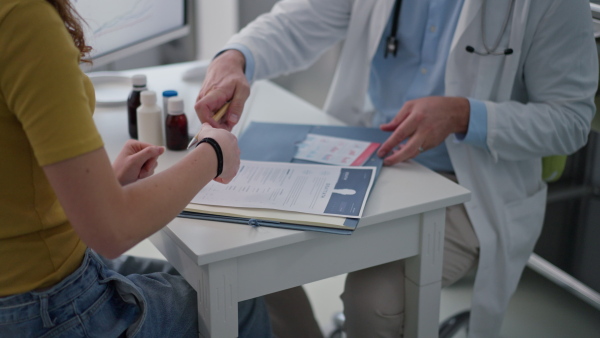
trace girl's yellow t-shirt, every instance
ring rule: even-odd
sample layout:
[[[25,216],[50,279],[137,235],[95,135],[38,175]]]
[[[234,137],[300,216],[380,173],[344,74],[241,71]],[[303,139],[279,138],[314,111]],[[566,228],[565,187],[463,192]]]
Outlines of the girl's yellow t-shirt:
[[[79,52],[56,10],[44,0],[3,0],[0,4],[0,95],[0,297],[29,291],[54,285],[77,269],[81,263],[86,247],[72,228],[41,167],[87,153],[100,148],[103,144],[92,117],[95,102],[93,86],[85,74],[80,70],[78,62]]]

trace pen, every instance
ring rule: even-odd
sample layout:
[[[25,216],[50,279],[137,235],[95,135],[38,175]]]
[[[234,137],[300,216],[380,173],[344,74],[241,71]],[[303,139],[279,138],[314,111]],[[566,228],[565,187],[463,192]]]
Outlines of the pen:
[[[227,110],[230,104],[230,101],[226,103],[213,115],[213,120],[217,122],[221,119]],[[200,129],[197,133],[192,139],[188,145],[187,149],[189,149],[199,141],[198,136],[201,131],[202,127],[201,125]]]
[[[229,101],[223,105],[213,116],[213,120],[217,122],[221,119],[227,110],[229,106],[231,101]]]

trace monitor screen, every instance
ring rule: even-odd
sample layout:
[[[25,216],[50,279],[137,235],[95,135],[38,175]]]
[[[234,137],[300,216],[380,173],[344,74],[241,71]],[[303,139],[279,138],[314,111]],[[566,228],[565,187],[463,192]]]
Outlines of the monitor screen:
[[[96,66],[102,65],[186,35],[190,31],[186,21],[186,9],[185,0],[74,0],[73,5],[85,22],[83,26],[88,44],[93,48],[91,56]]]

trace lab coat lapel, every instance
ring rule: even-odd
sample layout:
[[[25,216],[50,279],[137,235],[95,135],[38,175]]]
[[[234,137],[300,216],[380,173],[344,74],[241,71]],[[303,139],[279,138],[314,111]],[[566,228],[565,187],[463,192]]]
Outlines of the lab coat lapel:
[[[526,19],[529,12],[530,0],[516,0],[513,8],[512,19],[507,28],[508,40],[504,39],[500,44],[499,50],[508,46],[515,51],[511,56],[480,56],[467,54],[465,50],[466,45],[472,45],[478,50],[484,50],[481,38],[481,26],[482,0],[465,0],[453,40],[451,51],[455,60],[453,66],[461,66],[447,69],[447,95],[459,95],[489,101],[505,101],[510,99],[520,58]],[[480,206],[465,202],[469,216],[473,220],[476,233],[486,250],[481,252],[478,272],[475,283],[470,324],[469,337],[484,337],[486,333],[496,331],[501,326],[504,302],[511,294],[511,288],[506,286],[514,276],[509,276],[510,271],[505,268],[507,263],[507,253],[497,247],[498,242],[488,240],[497,238],[498,234],[488,233],[495,228],[484,223],[497,223],[498,219],[490,219]],[[478,149],[471,149],[461,144],[454,143],[451,136],[446,143],[460,183],[473,191],[474,200],[479,199],[491,205],[490,209],[502,207],[497,199],[481,195],[486,193],[485,189],[477,189],[475,181],[486,182],[501,181],[509,177],[488,177],[487,172],[472,169],[489,165]],[[486,13],[502,17],[498,20],[488,21],[487,42],[490,47],[501,28],[509,0],[488,0]]]
[[[514,77],[517,72],[522,52],[523,41],[525,33],[526,25],[530,7],[531,0],[516,0],[512,15],[512,21],[510,27],[510,36],[509,43],[513,50],[513,54],[507,59],[504,68],[503,75],[500,80],[497,95],[497,100],[501,102],[509,100],[511,96],[514,83]]]
[[[450,96],[463,96],[473,98],[479,98],[475,96],[475,90],[479,84],[477,80],[480,76],[479,71],[479,65],[482,59],[481,57],[466,52],[464,48],[468,45],[474,45],[480,47],[475,43],[480,43],[481,36],[479,18],[482,6],[482,0],[464,0],[464,2],[453,38],[447,62],[445,81],[445,95]]]
[[[451,54],[457,48],[464,49],[464,46],[459,46],[458,43],[467,30],[471,23],[475,18],[481,10],[482,4],[482,0],[464,0],[463,7],[455,31],[451,45],[450,52]]]
[[[467,45],[472,45],[477,50],[481,52],[485,51],[482,39],[486,39],[487,46],[492,48],[498,36],[502,33],[503,36],[496,52],[500,52],[508,46],[514,50],[512,55],[490,55],[484,56],[472,55],[476,58],[458,58],[460,63],[472,61],[469,67],[474,67],[472,71],[468,71],[458,74],[454,73],[448,78],[453,80],[459,78],[468,81],[448,82],[451,86],[457,83],[475,84],[470,88],[447,88],[447,95],[466,95],[465,90],[469,92],[469,97],[482,100],[492,100],[498,102],[502,102],[510,99],[516,73],[521,53],[521,47],[523,39],[526,19],[528,15],[530,0],[515,0],[509,24],[505,32],[501,32],[508,8],[510,0],[487,0],[485,18],[486,36],[482,38],[481,16],[484,15],[483,11],[482,0],[465,0],[452,43],[451,54],[467,53],[464,50]]]
[[[394,0],[389,0],[385,1],[376,1],[374,4],[372,10],[374,14],[369,17],[374,18],[381,18],[378,20],[371,20],[369,26],[369,43],[368,47],[369,51],[369,58],[371,61],[376,52],[379,42],[383,35],[383,32],[385,28],[394,6],[395,2]]]
[[[386,0],[384,1],[356,1],[353,5],[352,12],[357,14],[352,17],[348,28],[348,32],[333,80],[331,88],[324,106],[325,111],[350,125],[369,125],[370,121],[369,115],[364,113],[364,96],[357,93],[366,93],[368,89],[368,83],[371,61],[375,53],[395,0]]]

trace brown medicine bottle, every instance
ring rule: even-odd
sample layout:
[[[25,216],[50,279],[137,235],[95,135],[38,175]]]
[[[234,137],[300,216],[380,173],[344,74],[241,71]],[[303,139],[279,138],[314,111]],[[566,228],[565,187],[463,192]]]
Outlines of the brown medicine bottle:
[[[137,116],[137,108],[141,105],[140,94],[142,91],[147,90],[147,80],[145,75],[138,74],[132,77],[132,82],[133,88],[129,96],[127,101],[128,113],[128,128],[130,137],[134,139],[138,139]]]
[[[166,147],[170,150],[183,150],[187,149],[189,139],[188,132],[188,125],[187,118],[184,112],[184,105],[181,97],[170,97],[167,103],[168,109],[168,113],[165,124]]]

